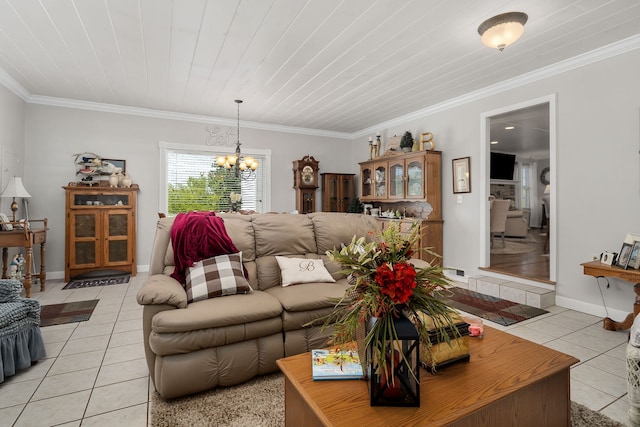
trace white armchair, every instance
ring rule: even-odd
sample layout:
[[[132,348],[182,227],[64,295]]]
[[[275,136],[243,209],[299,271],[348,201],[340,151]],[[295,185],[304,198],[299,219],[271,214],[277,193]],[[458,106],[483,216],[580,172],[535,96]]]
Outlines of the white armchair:
[[[507,212],[506,224],[505,229],[505,236],[514,237],[527,237],[528,231],[528,220],[524,214],[523,210],[513,210]]]
[[[490,211],[490,227],[491,247],[493,247],[494,240],[494,236],[496,233],[500,233],[502,238],[503,246],[504,248],[506,246],[504,241],[506,225],[507,215],[510,204],[510,200],[499,199],[491,200]]]

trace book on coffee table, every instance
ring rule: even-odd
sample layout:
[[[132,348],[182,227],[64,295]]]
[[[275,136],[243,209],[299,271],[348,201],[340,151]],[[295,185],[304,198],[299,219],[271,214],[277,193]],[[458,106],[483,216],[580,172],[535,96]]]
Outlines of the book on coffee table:
[[[335,348],[311,350],[312,360],[312,377],[314,381],[319,380],[350,380],[363,378],[363,371],[357,349],[343,349]]]

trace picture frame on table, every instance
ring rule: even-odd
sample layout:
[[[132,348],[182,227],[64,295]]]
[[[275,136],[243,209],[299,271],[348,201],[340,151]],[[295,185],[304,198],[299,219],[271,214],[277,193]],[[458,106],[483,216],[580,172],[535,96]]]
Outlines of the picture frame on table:
[[[470,157],[463,157],[463,158],[452,159],[453,179],[453,194],[466,193],[471,193],[470,165]]]
[[[640,267],[640,239],[639,241],[635,241],[633,245],[630,253],[629,260],[627,266],[627,268],[639,269]]]
[[[623,243],[620,253],[617,260],[616,261],[616,266],[621,267],[619,268],[627,269],[631,253],[633,247],[631,244],[627,243]]]
[[[123,175],[126,171],[126,160],[118,159],[108,159],[104,158],[102,159],[103,163],[106,162],[114,166],[115,169],[120,168]]]

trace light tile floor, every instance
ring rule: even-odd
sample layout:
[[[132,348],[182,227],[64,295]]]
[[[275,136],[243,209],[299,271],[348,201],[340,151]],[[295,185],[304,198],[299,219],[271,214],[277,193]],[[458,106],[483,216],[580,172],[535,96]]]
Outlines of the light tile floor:
[[[103,426],[144,427],[148,425],[149,397],[153,387],[150,383],[142,343],[142,308],[136,303],[135,295],[146,274],[142,273],[133,278],[128,284],[73,290],[62,290],[63,281],[47,281],[47,291],[42,293],[34,289],[32,296],[43,304],[100,299],[90,321],[45,327],[41,330],[47,347],[48,358],[6,380],[0,387],[0,425],[27,426]],[[571,369],[571,399],[629,425],[627,414],[628,409],[625,356],[627,333],[603,330],[601,318],[554,306],[549,313],[506,328],[489,322],[490,326],[572,355],[582,361]]]

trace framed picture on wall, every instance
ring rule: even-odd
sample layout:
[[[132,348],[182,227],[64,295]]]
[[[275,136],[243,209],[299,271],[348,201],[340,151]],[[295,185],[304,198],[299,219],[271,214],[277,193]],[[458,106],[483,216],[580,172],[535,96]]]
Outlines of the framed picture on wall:
[[[126,171],[126,160],[110,159],[102,159],[104,165],[105,162],[113,166],[114,169],[120,168],[123,175]],[[110,170],[105,171],[109,173],[113,172]]]
[[[465,157],[463,158],[452,159],[453,179],[453,194],[464,193],[471,193],[470,168],[470,157]]]

